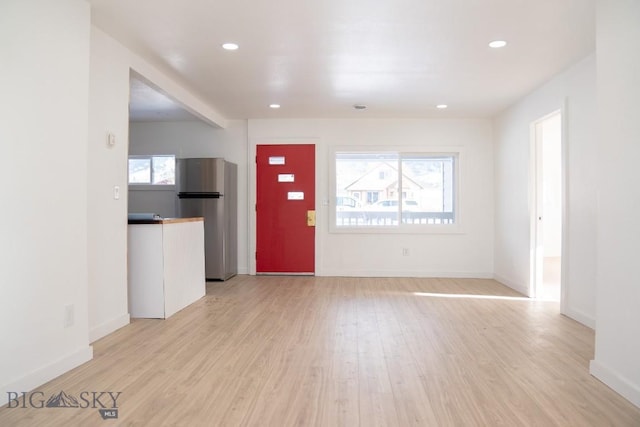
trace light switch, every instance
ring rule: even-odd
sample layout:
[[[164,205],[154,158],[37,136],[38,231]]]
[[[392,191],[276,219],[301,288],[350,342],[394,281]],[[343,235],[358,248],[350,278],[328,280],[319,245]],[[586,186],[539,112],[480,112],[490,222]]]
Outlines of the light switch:
[[[114,200],[118,200],[120,197],[120,187],[116,185],[116,186],[113,187],[113,196]]]
[[[116,141],[115,135],[112,133],[108,133],[107,136],[107,145],[110,147],[114,146]]]

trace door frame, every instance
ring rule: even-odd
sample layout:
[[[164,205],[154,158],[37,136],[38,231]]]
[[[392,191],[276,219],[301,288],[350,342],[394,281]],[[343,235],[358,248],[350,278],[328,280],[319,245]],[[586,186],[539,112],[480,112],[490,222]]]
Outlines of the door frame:
[[[561,221],[561,255],[560,312],[565,313],[567,294],[567,280],[569,268],[568,227],[568,157],[566,103],[566,98],[559,109],[557,108],[530,123],[530,156],[529,179],[530,235],[530,259],[528,296],[536,298],[538,280],[541,276],[543,269],[542,253],[538,250],[540,241],[544,236],[538,218],[540,207],[542,203],[541,195],[542,179],[542,165],[540,161],[542,146],[542,141],[537,130],[538,125],[556,114],[560,114],[561,122]]]
[[[318,216],[316,223],[315,238],[315,251],[314,270],[316,276],[320,275],[318,258],[319,250],[319,239],[318,235],[324,228],[320,219],[318,208],[320,198],[319,178],[320,173],[319,166],[319,142],[318,138],[303,137],[299,138],[249,138],[248,155],[248,196],[249,200],[248,231],[248,266],[250,275],[256,275],[257,227],[257,217],[256,213],[257,195],[257,166],[256,162],[257,150],[257,145],[315,145],[315,151],[316,173],[315,180],[315,209]]]

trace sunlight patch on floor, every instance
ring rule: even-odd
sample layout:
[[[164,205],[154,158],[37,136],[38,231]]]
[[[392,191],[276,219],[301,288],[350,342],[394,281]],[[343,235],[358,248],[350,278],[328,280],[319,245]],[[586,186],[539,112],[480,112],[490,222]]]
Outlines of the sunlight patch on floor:
[[[432,293],[424,292],[413,292],[414,295],[419,296],[442,298],[457,298],[464,299],[462,298],[473,299],[486,299],[499,300],[522,301],[554,301],[553,299],[541,298],[518,297],[514,296],[488,295],[462,294]]]

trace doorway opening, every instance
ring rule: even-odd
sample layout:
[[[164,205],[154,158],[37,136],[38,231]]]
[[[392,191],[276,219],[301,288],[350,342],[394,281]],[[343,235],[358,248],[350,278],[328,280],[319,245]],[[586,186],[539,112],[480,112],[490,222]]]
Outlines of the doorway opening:
[[[533,166],[534,177],[532,235],[533,246],[531,292],[532,296],[538,299],[557,301],[561,300],[562,273],[563,198],[564,194],[563,165],[562,116],[561,111],[556,111],[532,123],[533,136],[532,141],[534,168]]]

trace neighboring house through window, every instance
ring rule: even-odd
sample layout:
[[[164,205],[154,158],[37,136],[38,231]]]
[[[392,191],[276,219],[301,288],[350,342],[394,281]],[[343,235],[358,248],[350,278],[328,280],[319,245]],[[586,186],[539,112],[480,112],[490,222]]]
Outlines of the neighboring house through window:
[[[458,153],[367,152],[347,151],[335,151],[335,196],[361,200],[361,195],[365,195],[361,205],[352,209],[336,209],[333,226],[337,229],[394,228],[440,225],[452,225],[456,223],[456,181]]]

